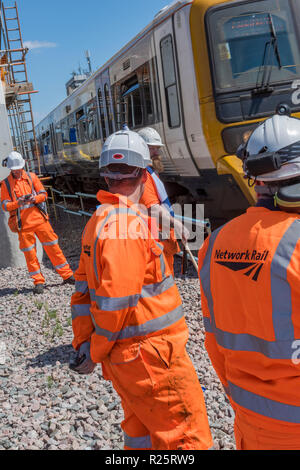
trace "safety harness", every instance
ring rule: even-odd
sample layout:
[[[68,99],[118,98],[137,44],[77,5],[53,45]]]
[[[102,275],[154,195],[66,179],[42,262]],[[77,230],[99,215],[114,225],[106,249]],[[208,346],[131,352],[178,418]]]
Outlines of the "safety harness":
[[[150,175],[151,176],[156,188],[160,202],[162,203],[174,218],[174,212],[173,212],[171,204],[165,189],[164,185],[155,172],[154,169],[149,166],[148,165],[147,170]]]

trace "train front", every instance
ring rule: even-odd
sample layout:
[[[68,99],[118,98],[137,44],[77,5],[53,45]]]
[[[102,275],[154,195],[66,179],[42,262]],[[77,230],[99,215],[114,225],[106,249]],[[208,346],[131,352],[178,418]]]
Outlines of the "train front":
[[[191,30],[197,82],[204,131],[210,152],[219,174],[232,174],[250,204],[255,202],[254,192],[249,188],[248,183],[243,177],[241,163],[235,156],[237,148],[249,135],[260,120],[274,114],[279,107],[283,112],[289,108],[294,116],[299,117],[300,105],[300,0],[255,0],[233,1],[195,0],[191,10]]]

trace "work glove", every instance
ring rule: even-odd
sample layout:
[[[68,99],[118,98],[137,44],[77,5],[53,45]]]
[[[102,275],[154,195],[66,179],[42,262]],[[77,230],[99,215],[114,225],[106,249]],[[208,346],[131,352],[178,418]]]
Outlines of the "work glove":
[[[84,342],[80,347],[76,357],[74,361],[71,361],[69,365],[70,369],[78,373],[78,374],[85,375],[91,374],[94,370],[96,366],[96,362],[95,364],[91,359],[90,352],[90,342]]]

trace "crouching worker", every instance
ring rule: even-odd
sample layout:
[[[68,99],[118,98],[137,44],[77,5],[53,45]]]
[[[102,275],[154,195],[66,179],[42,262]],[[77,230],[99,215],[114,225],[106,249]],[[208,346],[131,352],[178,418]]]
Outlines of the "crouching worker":
[[[55,268],[57,272],[63,279],[65,283],[74,284],[75,282],[72,271],[58,244],[58,237],[54,232],[49,222],[45,202],[47,198],[47,193],[38,177],[33,173],[28,173],[24,171],[25,162],[22,156],[17,152],[12,152],[4,162],[6,167],[11,170],[10,176],[1,182],[1,205],[3,210],[10,213],[8,224],[12,231],[18,233],[20,248],[25,256],[29,273],[34,282],[34,293],[42,293],[45,282],[36,253],[36,240],[35,236],[37,236]]]
[[[81,374],[90,374],[98,363],[102,363],[103,375],[106,380],[110,380],[121,399],[124,412],[123,428],[126,449],[134,450],[141,449],[169,450],[182,449],[208,449],[213,447],[202,390],[192,363],[186,351],[188,331],[183,312],[180,296],[160,245],[151,234],[148,217],[138,212],[137,205],[143,192],[146,179],[146,168],[151,162],[147,145],[138,134],[130,131],[120,131],[110,136],[105,143],[100,158],[101,175],[105,177],[109,192],[99,191],[97,197],[101,204],[86,226],[82,240],[82,250],[78,269],[75,273],[76,289],[71,301],[74,338],[73,345],[78,352],[77,358],[69,367]]]

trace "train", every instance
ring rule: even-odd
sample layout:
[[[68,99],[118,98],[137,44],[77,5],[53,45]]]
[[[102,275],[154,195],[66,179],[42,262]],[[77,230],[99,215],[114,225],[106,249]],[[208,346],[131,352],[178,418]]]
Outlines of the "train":
[[[178,0],[159,11],[151,23],[86,80],[36,126],[42,172],[53,177],[56,186],[71,191],[95,192],[103,184],[99,176],[98,161],[105,138],[126,124],[135,132],[144,127],[153,127],[159,132],[165,145],[162,157],[164,170],[161,176],[167,188],[171,202],[196,202],[204,204],[206,217],[222,221],[238,215],[255,202],[255,193],[243,175],[241,162],[236,156],[237,147],[245,140],[260,121],[280,110],[285,110],[300,118],[300,99],[293,99],[300,85],[300,0]]]

